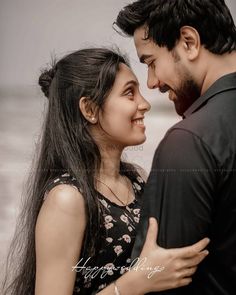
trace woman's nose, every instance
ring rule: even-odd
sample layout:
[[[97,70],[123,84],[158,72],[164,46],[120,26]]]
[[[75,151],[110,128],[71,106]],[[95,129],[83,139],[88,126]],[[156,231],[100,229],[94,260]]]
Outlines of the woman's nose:
[[[150,104],[144,97],[140,95],[141,100],[138,107],[139,110],[145,112],[149,111],[151,109],[151,105]]]

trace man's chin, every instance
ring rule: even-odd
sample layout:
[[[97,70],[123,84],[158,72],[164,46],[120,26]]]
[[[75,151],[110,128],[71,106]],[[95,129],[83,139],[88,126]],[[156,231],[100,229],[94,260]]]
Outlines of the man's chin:
[[[183,108],[178,102],[177,100],[174,101],[175,109],[177,114],[182,117],[184,113],[186,110],[184,109]]]

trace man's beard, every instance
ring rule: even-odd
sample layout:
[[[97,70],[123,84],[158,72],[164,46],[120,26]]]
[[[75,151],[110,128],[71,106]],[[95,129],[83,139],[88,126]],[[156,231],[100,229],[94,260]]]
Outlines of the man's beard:
[[[194,80],[190,72],[184,67],[180,65],[181,59],[176,49],[173,49],[172,52],[173,57],[176,64],[176,73],[179,77],[179,79],[181,83],[178,89],[172,89],[168,86],[169,85],[164,86],[164,91],[165,93],[167,89],[171,89],[174,92],[175,96],[176,96],[174,100],[175,108],[178,115],[183,116],[183,115],[192,104],[199,98],[201,94],[201,90],[200,88]]]
[[[201,93],[200,88],[193,79],[190,78],[183,81],[182,84],[178,90],[177,88],[174,92],[177,98],[174,101],[176,111],[178,115],[183,116],[183,115],[192,104],[200,97]]]
[[[182,83],[178,89],[174,89],[170,87],[167,84],[159,88],[160,92],[164,93],[170,90],[175,94],[175,98],[174,101],[176,111],[178,115],[183,116],[184,112],[200,97],[201,93],[200,87],[197,84],[192,78],[190,75],[185,75],[185,78],[182,79]]]

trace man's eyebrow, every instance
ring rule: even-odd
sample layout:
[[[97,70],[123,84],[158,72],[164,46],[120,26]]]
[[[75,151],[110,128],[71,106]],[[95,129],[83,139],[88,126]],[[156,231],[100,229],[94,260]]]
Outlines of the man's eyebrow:
[[[141,63],[145,63],[145,60],[151,57],[153,55],[144,55],[146,54],[143,55],[139,58],[140,62]]]
[[[130,80],[126,82],[123,87],[124,88],[131,84],[137,86],[139,85],[138,81],[134,80]]]

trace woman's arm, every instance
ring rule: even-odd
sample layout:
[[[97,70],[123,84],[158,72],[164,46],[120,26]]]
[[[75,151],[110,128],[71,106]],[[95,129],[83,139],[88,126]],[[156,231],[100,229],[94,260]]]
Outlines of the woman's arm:
[[[157,222],[155,218],[150,218],[150,223],[144,246],[139,259],[144,259],[145,263],[137,265],[118,279],[114,285],[114,282],[97,294],[102,295],[108,295],[112,294],[117,295],[140,295],[151,292],[160,291],[181,287],[187,285],[192,281],[191,277],[195,272],[199,263],[208,255],[208,251],[203,249],[209,244],[209,239],[206,238],[191,246],[174,249],[165,249],[160,247],[156,244],[158,228]],[[165,268],[161,271],[153,272],[157,266]]]
[[[64,184],[60,184],[53,188],[48,194],[40,210],[36,225],[35,239],[36,247],[36,278],[35,295],[72,295],[75,281],[76,272],[72,270],[72,266],[76,265],[80,253],[86,225],[85,203],[83,198],[77,189],[72,186]]]

